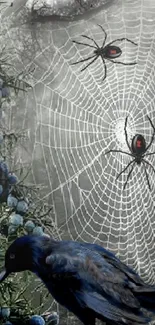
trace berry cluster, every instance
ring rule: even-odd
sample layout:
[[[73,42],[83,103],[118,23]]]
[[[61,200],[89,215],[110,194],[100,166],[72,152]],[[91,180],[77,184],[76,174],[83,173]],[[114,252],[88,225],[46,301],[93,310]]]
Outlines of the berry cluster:
[[[8,236],[14,233],[21,227],[23,227],[27,234],[32,233],[36,235],[43,235],[44,233],[43,229],[41,226],[37,225],[32,221],[30,220],[26,220],[24,225],[24,216],[28,213],[29,207],[29,201],[27,198],[23,198],[23,197],[18,198],[15,193],[14,188],[15,185],[18,184],[18,177],[13,173],[9,172],[8,166],[7,165],[4,161],[0,161],[0,203],[6,202],[8,207],[10,208],[12,212],[9,218]]]
[[[18,199],[11,193],[10,193],[7,198],[7,203],[8,207],[12,209],[14,211],[10,214],[9,219],[9,224],[8,231],[8,235],[10,235],[14,233],[20,228],[22,227],[25,231],[27,234],[44,235],[49,236],[45,234],[42,227],[37,225],[32,221],[30,220],[26,220],[24,224],[24,217],[27,213],[28,215],[29,206],[29,202],[27,198],[22,198]]]
[[[59,323],[59,314],[58,316],[57,312],[52,312],[54,313],[49,314],[47,318],[43,316],[39,315],[33,315],[30,317],[29,318],[26,323],[28,325],[46,325],[44,324],[51,325],[58,325]],[[10,308],[6,307],[2,307],[1,309],[0,307],[0,315],[2,319],[4,319],[5,322],[4,325],[13,325],[13,323],[11,321],[7,320],[10,316]]]
[[[0,203],[8,201],[7,200],[8,196],[11,191],[13,187],[18,181],[18,180],[17,176],[13,173],[9,172],[8,166],[7,165],[5,161],[0,161]]]

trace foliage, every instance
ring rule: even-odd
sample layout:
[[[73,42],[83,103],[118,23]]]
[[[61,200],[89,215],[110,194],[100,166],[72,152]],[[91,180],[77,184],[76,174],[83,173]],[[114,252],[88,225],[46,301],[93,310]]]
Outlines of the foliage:
[[[31,166],[24,166],[15,160],[14,153],[17,145],[22,143],[26,136],[24,131],[20,131],[8,130],[0,118],[0,270],[4,264],[5,251],[15,238],[25,234],[32,233],[52,234],[56,235],[57,230],[53,222],[53,207],[41,199],[38,194],[41,187],[26,182],[28,176],[31,170]],[[7,319],[13,324],[28,324],[32,315],[37,315],[43,313],[46,292],[45,290],[44,294],[39,283],[39,292],[33,279],[33,275],[29,272],[25,272],[17,276],[11,274],[0,286],[0,324],[4,324]],[[1,49],[0,58],[0,114],[3,111],[4,103],[11,105],[12,90],[17,97],[19,91],[26,91],[32,87],[27,80],[30,71],[26,71],[14,74],[14,67],[8,62],[8,58],[5,47]],[[38,293],[39,299],[39,306],[35,307],[29,290],[33,282],[34,290]],[[33,318],[32,322],[41,322],[41,318]],[[43,317],[47,322],[48,313],[44,313]]]

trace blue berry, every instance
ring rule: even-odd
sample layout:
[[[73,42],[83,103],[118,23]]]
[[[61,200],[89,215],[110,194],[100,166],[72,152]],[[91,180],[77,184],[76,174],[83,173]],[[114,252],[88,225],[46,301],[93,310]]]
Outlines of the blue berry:
[[[13,194],[9,194],[7,198],[7,203],[8,207],[16,207],[18,202],[18,200],[13,196],[11,195]]]
[[[22,201],[18,201],[16,209],[16,211],[20,213],[20,212],[25,213],[28,211],[28,206],[27,202],[24,201],[26,200],[20,200]]]
[[[9,173],[8,178],[9,183],[12,185],[16,184],[18,182],[18,178],[15,174]]]
[[[10,235],[16,232],[17,228],[16,226],[10,225],[9,224],[8,231],[8,235]]]
[[[33,315],[30,319],[29,323],[31,324],[29,325],[45,325],[45,321],[42,316],[38,315]]]
[[[0,183],[0,196],[3,192],[3,187]]]
[[[10,308],[8,307],[2,307],[1,310],[1,314],[3,318],[8,318],[10,315]]]
[[[48,316],[47,321],[49,325],[58,325],[59,323],[59,316],[57,312],[52,312],[54,313],[50,313],[52,314]]]
[[[0,89],[2,89],[3,83],[4,83],[2,79],[0,77]]]
[[[50,235],[45,233],[43,233],[44,237],[50,238]]]
[[[31,232],[32,232],[35,227],[35,223],[34,225],[33,221],[29,220],[25,223],[24,227],[25,229],[28,233]]]
[[[20,214],[16,214],[14,213],[10,215],[9,220],[9,224],[14,225],[12,226],[18,227],[23,225],[23,218]]]
[[[7,176],[9,172],[7,164],[3,161],[0,161],[0,170],[6,174]]]
[[[38,235],[43,235],[44,234],[43,230],[41,226],[36,226],[33,230],[33,234]]]
[[[3,88],[2,89],[2,97],[9,97],[10,96],[10,92],[9,88],[5,87]]]

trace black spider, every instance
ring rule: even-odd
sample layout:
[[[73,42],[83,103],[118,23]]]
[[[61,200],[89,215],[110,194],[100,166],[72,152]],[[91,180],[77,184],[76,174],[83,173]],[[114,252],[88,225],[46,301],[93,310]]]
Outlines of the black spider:
[[[145,163],[149,165],[153,170],[155,173],[155,170],[151,163],[144,159],[145,156],[149,156],[155,154],[155,152],[150,153],[146,153],[147,151],[151,146],[153,142],[155,134],[155,128],[150,118],[147,116],[153,129],[153,133],[149,144],[146,147],[146,142],[144,137],[140,134],[136,134],[133,138],[132,140],[131,147],[128,140],[127,129],[126,131],[127,125],[127,121],[128,117],[126,117],[124,130],[125,132],[125,136],[127,145],[129,149],[130,153],[120,150],[110,150],[104,153],[107,154],[111,152],[118,152],[126,154],[134,158],[133,160],[129,162],[127,166],[119,173],[116,179],[118,179],[121,174],[126,171],[128,167],[133,164],[133,165],[129,173],[128,174],[127,179],[124,185],[124,190],[126,186],[130,176],[136,163],[139,165],[142,163],[144,167],[146,177],[149,189],[151,190],[151,189],[148,176],[146,169]]]
[[[99,46],[94,39],[85,35],[83,35],[81,36],[92,41],[95,45],[96,46],[92,45],[86,43],[80,42],[73,40],[74,43],[87,46],[95,49],[92,56],[85,59],[83,59],[71,64],[73,65],[93,59],[93,60],[86,65],[82,70],[81,68],[81,72],[83,71],[90,65],[97,60],[98,57],[100,56],[103,62],[104,66],[105,72],[103,80],[104,81],[107,75],[107,69],[105,61],[105,59],[113,63],[125,65],[135,65],[137,62],[126,63],[118,61],[114,61],[113,59],[120,57],[122,53],[122,51],[118,46],[112,45],[114,42],[118,41],[122,41],[126,40],[131,43],[135,45],[139,45],[134,42],[130,40],[127,38],[119,38],[112,41],[106,45],[105,44],[107,38],[107,34],[101,25],[98,24],[98,25],[102,30],[104,32],[105,36],[102,46],[100,48]]]

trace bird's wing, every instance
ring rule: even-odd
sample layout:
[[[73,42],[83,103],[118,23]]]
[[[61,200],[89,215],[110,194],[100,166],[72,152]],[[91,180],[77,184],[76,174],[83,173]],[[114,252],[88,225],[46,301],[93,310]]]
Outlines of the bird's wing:
[[[75,296],[81,308],[88,308],[92,310],[96,313],[96,317],[102,319],[106,318],[115,322],[122,324],[146,323],[148,320],[139,310],[140,306],[139,302],[133,294],[127,283],[127,277],[120,271],[114,267],[113,271],[117,273],[112,274],[112,268],[110,268],[109,275],[105,263],[104,259],[96,262],[94,257],[89,254],[84,254],[83,258],[79,257],[77,253],[73,256],[66,253],[51,254],[46,259],[46,264],[50,267],[53,279],[55,281],[62,283],[62,290],[64,290],[64,286]]]
[[[89,249],[92,251],[96,251],[99,255],[103,257],[108,264],[111,265],[118,270],[123,273],[131,280],[136,284],[141,285],[146,285],[144,282],[137,273],[128,266],[123,263],[112,253],[108,251],[104,248],[101,246],[94,244],[87,244]],[[149,288],[151,287],[149,286],[148,286]]]
[[[53,276],[57,279],[65,278],[67,284],[67,279],[77,284],[77,286],[82,284],[85,288],[86,283],[90,290],[95,290],[100,294],[110,299],[115,302],[119,303],[132,308],[139,308],[139,302],[134,296],[129,286],[127,276],[120,270],[103,259],[102,258],[98,259],[96,258],[95,254],[88,254],[88,252],[78,257],[78,253],[75,257],[66,253],[50,254],[46,259],[46,263],[52,266],[52,272]]]
[[[136,314],[133,310],[121,308],[118,306],[113,304],[97,293],[95,292],[88,292],[90,293],[85,292],[83,293],[79,292],[77,293],[79,300],[81,297],[81,301],[84,301],[85,305],[92,310],[96,311],[96,318],[99,318],[100,320],[108,322],[109,324],[130,325],[136,325],[145,324],[149,323],[151,319],[148,317],[144,316],[142,312],[137,312]]]

